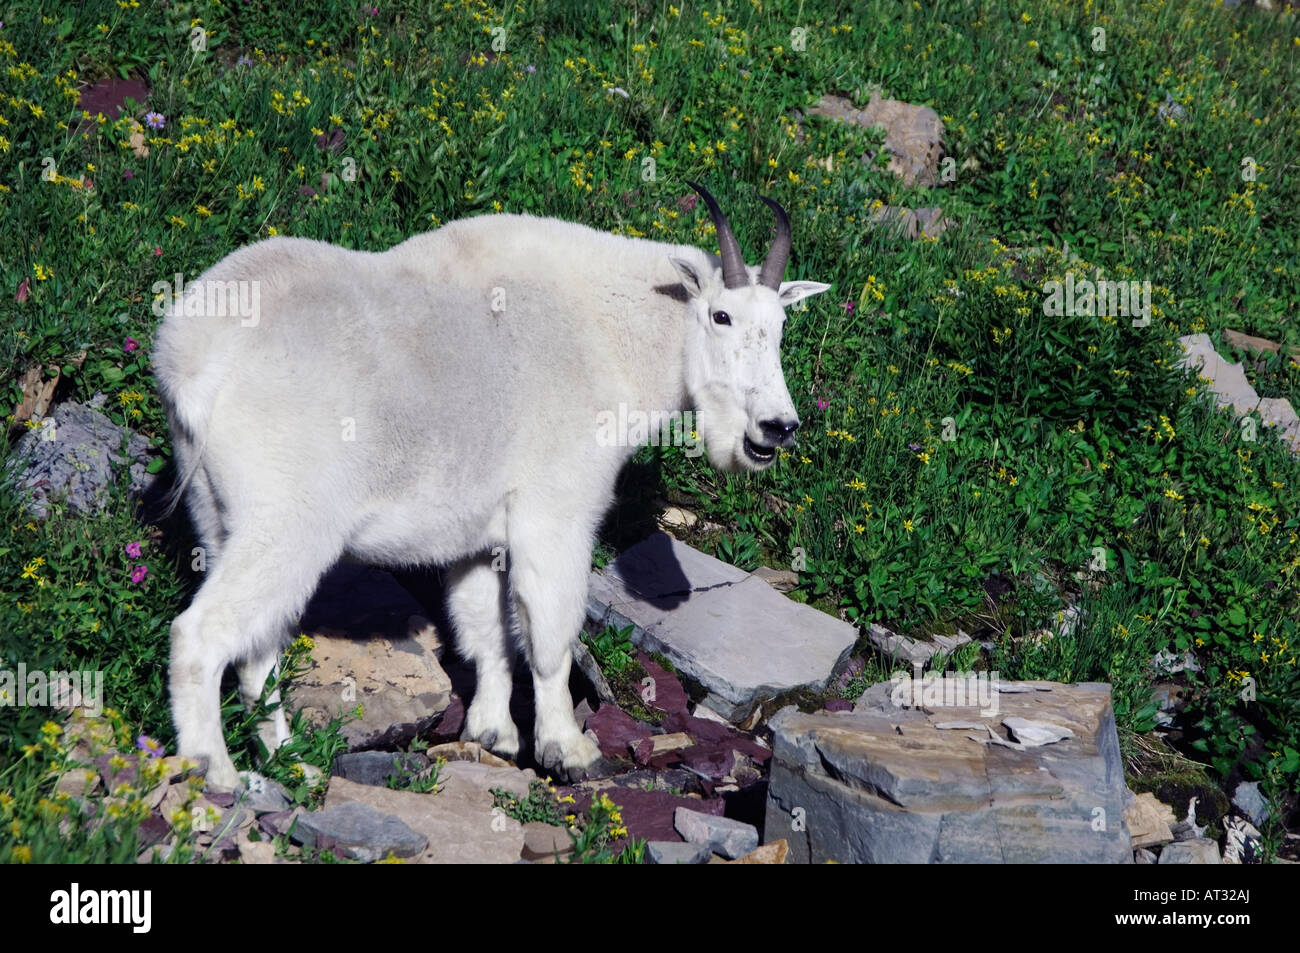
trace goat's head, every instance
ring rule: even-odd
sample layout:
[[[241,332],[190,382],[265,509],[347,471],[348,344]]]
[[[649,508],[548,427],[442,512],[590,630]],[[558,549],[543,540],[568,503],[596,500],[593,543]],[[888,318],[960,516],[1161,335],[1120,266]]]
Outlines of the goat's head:
[[[746,267],[737,241],[715,199],[702,186],[688,182],[704,199],[716,228],[721,254],[720,267],[702,270],[696,263],[679,258],[671,259],[689,296],[685,360],[685,387],[697,413],[696,426],[714,466],[724,470],[763,470],[775,460],[778,448],[792,447],[799,420],[783,376],[779,355],[786,308],[804,298],[827,290],[830,285],[809,281],[782,282],[791,247],[790,225],[785,212],[773,199],[761,198],[776,213],[777,235],[761,267]]]

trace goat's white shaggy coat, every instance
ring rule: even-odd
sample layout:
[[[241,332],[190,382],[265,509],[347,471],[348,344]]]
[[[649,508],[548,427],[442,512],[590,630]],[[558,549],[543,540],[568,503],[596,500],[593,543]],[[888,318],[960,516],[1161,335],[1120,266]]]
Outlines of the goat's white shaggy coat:
[[[535,755],[546,766],[574,773],[595,760],[599,751],[575,724],[568,687],[572,642],[581,627],[593,541],[621,467],[636,448],[596,440],[597,416],[625,405],[648,412],[693,409],[711,461],[720,468],[761,470],[776,453],[771,421],[786,421],[787,439],[798,421],[778,362],[785,306],[829,287],[812,281],[725,288],[717,259],[695,248],[608,235],[573,223],[515,215],[493,215],[458,221],[379,253],[352,251],[309,239],[275,238],[233,252],[189,286],[200,295],[206,282],[258,281],[261,309],[255,323],[235,317],[187,317],[182,302],[170,308],[157,336],[154,358],[192,517],[207,555],[207,577],[192,604],[173,622],[170,689],[181,754],[210,757],[209,780],[225,787],[238,783],[219,717],[219,683],[227,664],[237,664],[243,700],[253,705],[321,575],[343,556],[391,568],[435,563],[449,567],[449,608],[462,653],[476,663],[477,688],[464,733],[509,757],[521,746],[508,710],[514,637],[520,636],[533,672],[536,700]],[[280,713],[262,732],[269,749],[288,736]],[[493,547],[508,551],[508,573],[492,570]]]

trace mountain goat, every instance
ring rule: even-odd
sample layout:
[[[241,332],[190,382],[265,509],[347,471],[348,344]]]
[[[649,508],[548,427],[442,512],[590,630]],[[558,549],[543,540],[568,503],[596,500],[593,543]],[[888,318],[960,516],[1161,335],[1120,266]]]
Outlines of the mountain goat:
[[[188,507],[208,560],[206,581],[171,627],[170,692],[181,755],[209,758],[208,780],[230,788],[239,782],[224,742],[218,691],[225,667],[237,664],[242,700],[254,705],[319,579],[341,557],[386,567],[448,566],[448,607],[461,653],[475,664],[477,687],[462,735],[510,758],[521,746],[509,709],[516,636],[531,666],[536,702],[534,757],[558,773],[577,775],[600,754],[576,723],[568,687],[572,642],[581,628],[594,538],[634,442],[598,436],[598,420],[625,405],[651,415],[692,409],[711,464],[726,470],[762,471],[792,439],[799,422],[779,362],[785,307],[830,286],[812,281],[782,282],[790,250],[789,219],[774,200],[777,234],[762,267],[746,266],[736,239],[714,198],[694,183],[716,226],[721,259],[696,248],[612,235],[564,221],[520,215],[490,215],[457,221],[378,253],[348,250],[318,241],[280,236],[237,250],[218,262],[171,303],[157,335],[154,360]],[[253,282],[258,313],[213,315],[206,287],[240,288]],[[284,715],[279,711],[258,729],[270,750],[288,737]],[[493,549],[509,554],[505,572],[493,571]]]

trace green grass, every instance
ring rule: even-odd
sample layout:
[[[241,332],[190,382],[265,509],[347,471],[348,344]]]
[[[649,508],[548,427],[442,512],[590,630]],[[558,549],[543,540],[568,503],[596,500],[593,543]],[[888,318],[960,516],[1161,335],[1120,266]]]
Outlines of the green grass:
[[[1231,328],[1292,344],[1300,274],[1296,171],[1300,46],[1296,16],[1196,3],[915,4],[579,2],[419,4],[401,0],[371,14],[326,1],[304,20],[263,4],[12,4],[0,35],[0,233],[18,237],[0,258],[0,407],[19,403],[18,377],[31,365],[60,369],[67,398],[107,393],[109,413],[168,454],[167,432],[148,364],[159,282],[198,273],[238,246],[277,233],[378,250],[447,221],[500,209],[556,216],[627,234],[712,246],[707,218],[678,204],[693,177],[717,192],[751,256],[767,242],[771,219],[755,191],[782,201],[795,224],[795,253],[787,276],[835,283],[788,322],[782,360],[803,424],[798,448],[764,476],[719,475],[677,448],[647,448],[636,461],[658,490],[724,528],[716,550],[746,563],[798,568],[801,600],[918,635],[959,626],[1000,646],[984,663],[1011,675],[1112,681],[1121,724],[1144,727],[1148,651],[1168,647],[1196,653],[1184,747],[1223,780],[1265,779],[1293,811],[1300,770],[1295,569],[1300,562],[1296,464],[1266,430],[1253,441],[1175,369],[1178,335]],[[164,683],[168,626],[196,583],[186,538],[145,536],[121,491],[103,517],[30,522],[10,496],[0,497],[0,650],[5,665],[102,668],[108,700],[136,730],[173,744]],[[907,188],[886,171],[856,162],[880,136],[820,119],[796,120],[827,91],[864,101],[871,85],[942,115],[956,179],[941,189]],[[1152,283],[1152,322],[1137,329],[1125,318],[1044,315],[1042,286],[1071,269]],[[132,149],[130,120],[82,118],[75,90],[104,76],[145,76],[166,127],[145,131],[148,157]],[[907,243],[865,225],[876,204],[939,205],[960,224],[937,240]],[[48,711],[0,707],[0,771],[37,738]],[[1074,602],[1090,609],[1081,630],[1034,649],[1024,640]],[[1291,397],[1295,375],[1284,367],[1260,391]],[[206,30],[206,50],[191,49],[193,27]]]

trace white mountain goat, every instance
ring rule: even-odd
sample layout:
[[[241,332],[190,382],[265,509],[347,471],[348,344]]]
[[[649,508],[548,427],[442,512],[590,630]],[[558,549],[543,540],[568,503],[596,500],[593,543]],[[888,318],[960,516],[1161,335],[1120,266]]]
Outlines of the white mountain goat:
[[[348,250],[310,239],[274,238],[235,251],[212,267],[171,304],[157,335],[154,360],[188,506],[207,557],[207,576],[191,605],[171,625],[170,692],[181,755],[209,758],[208,781],[231,788],[239,781],[224,742],[218,690],[226,666],[237,664],[243,701],[255,704],[320,577],[342,557],[386,567],[449,566],[448,606],[462,654],[476,666],[477,687],[462,735],[510,758],[521,745],[508,709],[516,635],[531,666],[536,698],[534,757],[558,773],[577,775],[600,755],[575,722],[568,685],[572,646],[584,617],[588,573],[597,527],[612,501],[616,475],[637,447],[598,436],[599,422],[624,405],[650,415],[693,409],[711,464],[725,470],[763,470],[800,426],[779,362],[785,307],[830,286],[812,281],[782,282],[791,246],[788,216],[774,200],[777,234],[762,267],[745,266],[737,240],[713,197],[694,183],[715,222],[721,258],[690,247],[611,235],[563,221],[520,215],[489,215],[455,222],[379,253]],[[252,282],[257,314],[213,313],[211,287],[246,288]],[[282,712],[259,728],[270,750],[289,736]],[[492,553],[499,546],[509,555],[506,572],[494,571]]]

